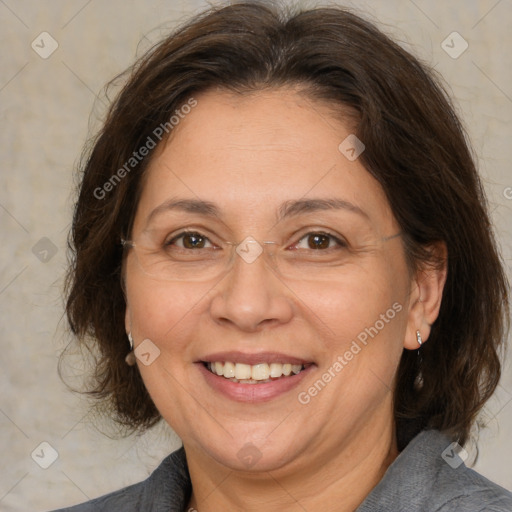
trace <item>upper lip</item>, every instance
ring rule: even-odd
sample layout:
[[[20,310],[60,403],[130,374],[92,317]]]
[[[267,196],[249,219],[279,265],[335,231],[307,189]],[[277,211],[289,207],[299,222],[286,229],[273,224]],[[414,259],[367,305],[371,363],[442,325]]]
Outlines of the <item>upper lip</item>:
[[[228,351],[224,352],[218,352],[204,356],[199,360],[202,362],[229,362],[252,365],[264,363],[276,363],[285,364],[287,363],[301,365],[314,362],[313,361],[277,352],[270,352],[248,353],[236,351]]]

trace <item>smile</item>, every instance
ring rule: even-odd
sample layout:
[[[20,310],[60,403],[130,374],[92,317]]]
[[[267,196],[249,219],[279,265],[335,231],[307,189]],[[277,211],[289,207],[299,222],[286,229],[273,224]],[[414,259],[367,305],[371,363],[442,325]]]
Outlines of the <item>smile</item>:
[[[261,384],[266,383],[292,375],[296,375],[307,368],[311,363],[306,364],[278,363],[261,363],[252,365],[240,363],[224,362],[214,361],[216,362],[204,362],[207,369],[214,374],[223,377],[231,382],[245,384]]]
[[[266,402],[286,395],[296,388],[318,367],[316,362],[312,361],[309,357],[305,358],[295,355],[268,351],[264,352],[252,353],[240,351],[220,351],[215,353],[205,354],[195,362],[195,366],[203,378],[206,385],[216,395],[238,402],[253,403],[251,404]]]

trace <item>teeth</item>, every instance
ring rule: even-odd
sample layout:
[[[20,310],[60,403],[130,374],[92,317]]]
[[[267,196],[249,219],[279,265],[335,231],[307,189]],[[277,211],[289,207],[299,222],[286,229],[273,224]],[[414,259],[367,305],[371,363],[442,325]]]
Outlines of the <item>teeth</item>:
[[[235,366],[235,378],[239,380],[247,379],[251,379],[252,374],[251,367],[250,365],[244,364],[238,364],[238,362]],[[222,370],[220,371],[222,372],[217,371],[218,376],[219,375],[223,375]],[[217,365],[221,365],[222,367],[222,363],[215,362],[217,368]]]
[[[270,377],[276,378],[280,377],[283,373],[283,367],[284,365],[276,363],[271,363],[270,366]]]
[[[291,367],[291,371],[295,374],[297,374],[301,371],[302,367],[302,365],[292,365]]]
[[[244,381],[243,383],[270,382],[271,378],[279,378],[283,376],[290,376],[292,373],[297,374],[305,367],[302,365],[294,365],[287,363],[283,364],[279,363],[270,363],[272,364],[263,363],[252,365],[228,362],[209,362],[206,367],[215,374],[232,380],[233,382]]]
[[[235,366],[233,363],[229,362],[225,362],[224,365],[223,369],[223,373],[219,373],[219,375],[222,375],[227,378],[234,378],[235,376]]]
[[[264,380],[268,379],[270,372],[269,365],[265,363],[261,364],[259,364],[252,366],[252,379],[257,381]]]

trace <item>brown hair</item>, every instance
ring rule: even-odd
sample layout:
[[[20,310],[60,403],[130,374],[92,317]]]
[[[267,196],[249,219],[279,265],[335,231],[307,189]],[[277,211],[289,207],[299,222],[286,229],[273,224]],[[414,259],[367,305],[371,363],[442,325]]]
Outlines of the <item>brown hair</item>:
[[[129,169],[125,163],[192,95],[216,86],[240,93],[287,85],[304,86],[311,96],[357,113],[357,135],[367,147],[361,157],[364,167],[380,182],[404,234],[405,248],[412,270],[433,262],[429,246],[443,240],[448,248],[448,273],[440,313],[419,359],[417,352],[404,350],[396,377],[395,416],[400,449],[418,432],[426,428],[445,430],[464,444],[481,407],[493,392],[501,376],[499,355],[508,326],[508,286],[491,228],[484,192],[460,123],[447,96],[434,73],[364,19],[342,8],[321,8],[291,13],[263,3],[244,2],[204,12],[151,49],[129,70],[128,81],[113,103],[102,129],[82,159],[81,185],[69,239],[73,256],[67,279],[67,315],[72,331],[85,346],[96,346],[98,354],[91,393],[107,406],[118,423],[134,429],[144,429],[161,419],[136,369],[123,361],[129,349],[124,326],[125,301],[121,280],[123,252],[119,237],[129,233],[150,154]],[[121,180],[112,178],[125,165]]]

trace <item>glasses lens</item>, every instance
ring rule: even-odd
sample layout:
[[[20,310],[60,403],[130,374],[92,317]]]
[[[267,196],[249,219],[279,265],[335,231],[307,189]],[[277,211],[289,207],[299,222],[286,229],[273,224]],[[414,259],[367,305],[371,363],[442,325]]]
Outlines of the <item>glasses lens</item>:
[[[183,232],[169,240],[165,239],[160,242],[153,236],[145,234],[133,243],[136,258],[143,272],[154,279],[166,281],[209,281],[220,277],[229,271],[234,263],[252,265],[262,260],[273,273],[288,280],[336,282],[343,278],[355,264],[360,264],[362,257],[379,249],[385,241],[396,236],[385,238],[356,249],[345,244],[336,243],[326,235],[312,234],[293,247],[272,242],[259,242],[250,236],[239,243],[212,241],[200,232],[188,231]]]
[[[199,233],[187,232],[168,240],[160,241],[150,233],[145,233],[133,244],[138,263],[143,272],[154,279],[166,281],[205,281],[218,277],[229,267],[229,263],[232,258],[232,246],[225,244],[221,246],[211,243],[209,239]]]

